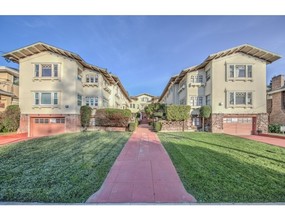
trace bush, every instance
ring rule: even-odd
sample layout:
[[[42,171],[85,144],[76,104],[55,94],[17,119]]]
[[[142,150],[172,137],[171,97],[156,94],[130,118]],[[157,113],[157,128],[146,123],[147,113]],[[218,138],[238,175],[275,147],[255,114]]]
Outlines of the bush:
[[[166,106],[166,119],[169,121],[182,121],[187,120],[190,116],[190,111],[191,107],[187,105],[169,105],[171,106]]]
[[[87,128],[88,128],[90,124],[90,120],[92,111],[92,108],[88,106],[81,106],[80,110],[81,126],[85,129],[83,130],[87,130]]]
[[[161,131],[162,125],[162,123],[160,122],[153,122],[153,128],[155,132],[157,132]]]
[[[269,124],[268,129],[270,133],[280,133],[280,129],[281,125],[277,124]]]
[[[137,117],[135,120],[135,125],[137,128],[139,123]]]
[[[132,132],[135,131],[136,127],[136,126],[135,122],[131,122],[130,124],[129,122],[128,129],[131,133]]]
[[[120,109],[106,108],[104,109],[98,109],[96,112],[95,118],[95,122],[97,126],[116,127],[127,127],[131,118],[132,115],[130,110],[128,109]]]
[[[153,117],[156,117],[161,118],[165,115],[164,114],[163,112],[155,112],[154,114],[153,112]]]
[[[6,110],[1,114],[0,119],[0,131],[3,132],[15,132],[19,128],[20,120],[20,109],[18,105],[11,105],[6,108]]]

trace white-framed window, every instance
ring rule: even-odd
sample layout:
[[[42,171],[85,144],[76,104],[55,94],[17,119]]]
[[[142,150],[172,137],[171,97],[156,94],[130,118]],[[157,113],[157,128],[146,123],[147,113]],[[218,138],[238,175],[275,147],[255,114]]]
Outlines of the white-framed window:
[[[203,104],[203,97],[201,96],[190,96],[190,106],[202,106]]]
[[[58,92],[47,92],[41,91],[43,92],[35,92],[34,95],[34,105],[47,105],[45,106],[52,105],[58,105],[59,103],[59,97]]]
[[[228,94],[228,104],[230,107],[239,106],[252,106],[253,104],[253,96],[252,92],[246,91],[229,91]]]
[[[192,82],[190,83],[203,83],[203,75],[191,75],[190,81]]]
[[[210,80],[211,76],[210,69],[206,70],[206,81]]]
[[[78,106],[82,106],[82,95],[78,94],[77,95],[77,104]]]
[[[58,78],[60,73],[60,64],[56,63],[46,63],[42,64],[39,63],[35,64],[34,65],[34,77],[39,78]]]
[[[252,79],[252,73],[253,73],[252,69],[252,65],[250,64],[228,64],[228,73],[227,75],[229,80],[233,79],[237,80],[240,79],[244,80],[245,79]]]
[[[86,83],[98,83],[99,82],[99,78],[98,74],[94,75],[92,74],[88,75],[90,74],[86,75]]]
[[[98,97],[87,97],[85,98],[86,104],[87,106],[96,107],[98,107]]]

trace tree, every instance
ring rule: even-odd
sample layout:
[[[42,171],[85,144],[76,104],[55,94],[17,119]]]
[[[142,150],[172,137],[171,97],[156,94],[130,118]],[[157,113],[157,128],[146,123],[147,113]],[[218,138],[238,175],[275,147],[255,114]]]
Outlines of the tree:
[[[211,107],[209,106],[202,106],[200,109],[200,115],[202,118],[203,119],[202,124],[202,130],[205,131],[204,128],[204,121],[205,117],[206,119],[210,117],[211,113]]]
[[[90,124],[91,115],[92,111],[92,108],[88,106],[81,106],[80,110],[81,124],[82,128],[83,126],[83,131],[86,131]]]

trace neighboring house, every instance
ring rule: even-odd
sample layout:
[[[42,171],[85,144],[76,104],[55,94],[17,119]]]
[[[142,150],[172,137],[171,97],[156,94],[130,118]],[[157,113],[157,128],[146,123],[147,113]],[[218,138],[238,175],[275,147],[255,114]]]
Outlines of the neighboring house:
[[[278,124],[285,125],[285,76],[283,75],[279,75],[272,78],[272,82],[271,89],[268,89],[267,96],[267,109],[269,116],[269,123],[272,124]]]
[[[210,55],[201,64],[185,69],[179,74],[170,79],[159,100],[162,103],[168,104],[187,105],[191,105],[191,118],[194,127],[201,127],[201,120],[199,116],[199,110],[201,106],[206,105],[211,106],[212,112],[210,120],[208,120],[209,129],[213,132],[218,133],[241,134],[251,134],[259,130],[263,132],[267,132],[268,122],[268,117],[266,109],[266,65],[271,63],[282,57],[274,53],[247,44],[236,47]]]
[[[40,136],[68,132],[74,132],[80,130],[80,106],[85,105],[91,106],[94,110],[93,113],[99,108],[111,107],[112,108],[127,108],[131,101],[119,78],[107,72],[107,70],[87,63],[78,55],[74,53],[40,42],[10,52],[2,55],[7,59],[19,64],[19,68],[20,78],[19,76],[20,88],[19,104],[21,111],[20,132],[28,132],[29,136]]]
[[[12,105],[18,105],[19,98],[19,75],[18,70],[10,67],[0,66],[0,112],[3,112],[6,108],[7,106]]]
[[[154,103],[158,101],[159,97],[158,97],[145,93],[134,96],[132,96],[130,97],[131,101],[129,109],[133,112],[132,113],[142,112],[146,106],[152,103]]]

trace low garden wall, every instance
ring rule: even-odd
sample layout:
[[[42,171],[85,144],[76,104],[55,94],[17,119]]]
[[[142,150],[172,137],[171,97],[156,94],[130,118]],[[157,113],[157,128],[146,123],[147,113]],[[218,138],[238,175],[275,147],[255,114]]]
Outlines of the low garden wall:
[[[195,129],[192,126],[192,120],[190,119],[183,121],[160,121],[162,125],[161,130],[162,131],[192,131]]]

